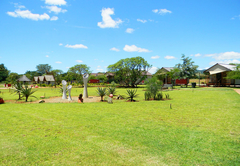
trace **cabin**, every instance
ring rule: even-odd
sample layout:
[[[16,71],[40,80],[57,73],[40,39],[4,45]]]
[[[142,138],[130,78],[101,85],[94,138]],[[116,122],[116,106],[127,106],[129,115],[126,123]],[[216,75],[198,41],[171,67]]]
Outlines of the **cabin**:
[[[216,64],[204,71],[204,73],[209,75],[209,83],[208,81],[207,86],[211,86],[210,85],[218,87],[227,86],[231,86],[240,85],[240,79],[228,79],[224,78],[226,77],[228,72],[231,71],[235,70],[236,66],[234,65],[225,64],[221,63],[216,63]]]
[[[18,82],[22,82],[24,84],[29,84],[31,81],[29,78],[24,75],[22,76],[18,79],[17,80]]]
[[[38,84],[42,84],[53,85],[55,84],[55,79],[53,75],[46,75],[42,76],[37,76],[33,78],[33,82]]]

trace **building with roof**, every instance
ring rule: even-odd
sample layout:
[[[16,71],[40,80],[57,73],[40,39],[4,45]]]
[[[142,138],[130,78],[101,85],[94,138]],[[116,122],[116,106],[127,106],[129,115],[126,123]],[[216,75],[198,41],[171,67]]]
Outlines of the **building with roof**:
[[[172,84],[171,76],[170,78],[167,74],[167,73],[171,71],[171,70],[175,68],[173,67],[162,67],[159,71],[159,72],[161,75],[165,75],[165,78],[164,76],[162,82],[163,80],[163,84]]]
[[[227,73],[236,69],[236,65],[232,65],[220,63],[216,63],[216,64],[204,71],[204,73],[209,74],[209,81],[208,85],[221,86],[239,85],[240,85],[240,79],[226,79]]]
[[[24,83],[22,84],[29,83],[32,81],[27,77],[25,76],[27,75],[25,75],[21,76],[18,80],[17,78],[17,81],[22,82]]]
[[[42,84],[53,85],[55,84],[55,79],[53,75],[46,75],[42,76],[37,76],[33,78],[33,82],[38,84]]]

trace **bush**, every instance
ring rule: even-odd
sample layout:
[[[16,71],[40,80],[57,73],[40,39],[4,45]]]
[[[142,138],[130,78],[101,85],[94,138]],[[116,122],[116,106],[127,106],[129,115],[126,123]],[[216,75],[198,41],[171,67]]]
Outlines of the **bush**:
[[[151,93],[150,92],[146,92],[144,93],[145,99],[146,100],[150,100],[151,96]]]
[[[162,82],[157,79],[157,77],[152,77],[152,78],[147,80],[145,84],[146,84],[147,92],[148,92],[150,93],[152,98],[155,100],[156,100],[157,95],[159,90],[160,90],[162,86]]]
[[[162,100],[163,96],[162,93],[157,93],[156,98],[156,100]]]

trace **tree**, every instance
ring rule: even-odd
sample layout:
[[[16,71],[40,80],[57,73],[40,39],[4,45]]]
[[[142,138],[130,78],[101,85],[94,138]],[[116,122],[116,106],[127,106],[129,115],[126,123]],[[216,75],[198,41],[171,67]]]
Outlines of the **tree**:
[[[23,87],[21,90],[21,94],[23,98],[24,96],[26,99],[25,98],[26,103],[28,99],[30,97],[38,98],[34,96],[31,95],[37,91],[33,91],[32,88],[28,88],[27,84],[24,89]]]
[[[26,77],[27,77],[31,80],[33,80],[35,76],[39,76],[42,75],[42,74],[36,71],[26,71],[25,73]]]
[[[174,84],[175,84],[175,80],[179,78],[180,70],[178,68],[175,68],[171,69],[168,73],[167,71],[167,75],[171,78],[172,85],[172,89]]]
[[[106,75],[99,75],[96,77],[99,81],[100,79],[100,82],[107,82],[107,78]]]
[[[69,69],[68,71],[69,75],[73,76],[77,81],[83,85],[83,74],[88,73],[90,73],[90,67],[89,67],[85,64],[79,64],[77,65],[76,65],[70,68]]]
[[[240,64],[235,64],[233,65],[237,65],[236,66],[235,70],[227,72],[227,76],[226,79],[240,79]]]
[[[120,83],[124,84],[127,86],[132,85],[130,86],[134,87],[140,83],[140,82],[146,78],[146,75],[145,75],[148,70],[150,70],[151,66],[151,65],[147,63],[144,58],[140,57],[134,57],[132,58],[128,58],[119,60],[117,63],[108,66],[108,71],[114,73],[114,76],[116,80]]]
[[[40,64],[36,66],[38,74],[39,72],[41,76],[42,75],[46,73],[46,72],[50,72],[52,68],[50,65],[46,64]]]
[[[179,69],[179,78],[183,79],[190,78],[196,76],[196,74],[198,66],[196,65],[194,65],[194,61],[192,61],[192,59],[188,57],[185,57],[185,56],[183,53],[181,59],[183,62],[182,64],[180,63],[175,66],[175,67]],[[187,85],[186,86],[187,88]]]
[[[52,70],[51,72],[53,75],[55,79],[55,87],[57,83],[58,86],[61,82],[62,80],[62,77],[63,71],[58,69],[54,69],[56,70]]]
[[[5,64],[0,64],[0,82],[5,81],[8,76],[10,72],[11,71],[7,70],[7,68],[3,65]]]
[[[19,78],[19,75],[16,73],[10,73],[6,80],[12,84],[15,84],[16,83],[18,78]]]

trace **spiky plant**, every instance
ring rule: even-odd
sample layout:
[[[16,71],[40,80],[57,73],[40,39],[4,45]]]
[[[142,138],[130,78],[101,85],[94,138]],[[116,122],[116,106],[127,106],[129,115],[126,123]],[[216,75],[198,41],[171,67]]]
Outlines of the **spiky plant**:
[[[101,95],[101,101],[103,101],[103,97],[105,96],[107,92],[106,93],[106,88],[102,88],[98,87],[97,89],[97,93],[100,97]]]
[[[13,93],[20,95],[19,96],[18,100],[21,100],[21,93],[22,87],[22,83],[18,82],[15,83],[17,84],[14,84],[15,89],[14,89]]]
[[[130,99],[131,102],[135,100],[133,99],[139,95],[135,93],[137,93],[137,89],[135,90],[127,90],[127,93],[126,93],[128,97],[125,99]]]
[[[27,103],[28,98],[31,97],[38,98],[34,96],[31,95],[37,91],[33,91],[32,88],[28,88],[28,86],[24,86],[26,87],[21,89],[21,93],[22,97],[25,97],[27,99],[25,100]]]
[[[116,92],[116,88],[114,87],[108,87],[107,92],[108,90],[108,94],[111,94],[115,95]]]

